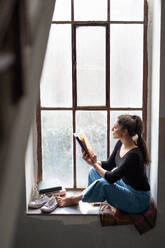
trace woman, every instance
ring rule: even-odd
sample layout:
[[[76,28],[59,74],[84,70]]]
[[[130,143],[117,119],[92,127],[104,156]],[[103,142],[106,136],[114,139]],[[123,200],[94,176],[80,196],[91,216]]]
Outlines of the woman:
[[[148,208],[150,200],[150,185],[149,185],[145,170],[145,166],[150,163],[149,154],[145,142],[142,136],[143,128],[143,124],[141,118],[135,115],[120,115],[115,122],[112,130],[112,134],[115,139],[119,139],[111,155],[107,161],[97,161],[97,156],[90,150],[90,157],[83,151],[83,159],[92,166],[89,173],[88,180],[88,186],[80,195],[65,197],[66,198],[58,197],[57,199],[59,207],[68,206],[77,204],[81,200],[85,202],[96,202],[107,201],[111,205],[125,212],[132,213],[139,213]],[[138,138],[137,137],[136,143],[134,139],[136,134]]]

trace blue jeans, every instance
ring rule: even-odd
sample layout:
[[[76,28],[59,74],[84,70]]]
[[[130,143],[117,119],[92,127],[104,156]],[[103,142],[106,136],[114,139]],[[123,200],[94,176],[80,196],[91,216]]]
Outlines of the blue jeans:
[[[130,213],[138,213],[142,212],[146,209],[148,208],[150,200],[150,191],[141,191],[133,189],[132,187],[124,183],[122,179],[112,184],[111,184],[105,179],[100,176],[96,170],[92,167],[89,172],[88,179],[88,186],[83,192],[83,194],[82,201],[87,202],[102,202],[106,200],[109,204],[125,212]]]

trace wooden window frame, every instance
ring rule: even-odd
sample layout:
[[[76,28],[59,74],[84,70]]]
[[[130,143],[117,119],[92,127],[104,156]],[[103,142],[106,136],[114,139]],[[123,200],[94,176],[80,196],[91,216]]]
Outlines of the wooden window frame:
[[[40,101],[37,108],[36,121],[37,119],[37,148],[38,170],[38,182],[42,180],[42,149],[41,116],[41,111],[47,110],[48,111],[58,110],[60,111],[64,110],[68,110],[72,111],[73,115],[73,132],[76,132],[76,111],[82,110],[83,111],[107,111],[107,157],[109,156],[110,150],[110,129],[111,131],[110,122],[110,112],[113,111],[138,111],[138,110],[142,111],[142,115],[144,123],[144,136],[146,139],[147,127],[147,84],[148,76],[147,41],[147,37],[148,15],[148,7],[147,0],[144,0],[144,21],[110,21],[110,0],[107,0],[107,21],[74,21],[74,0],[71,0],[71,21],[52,21],[52,24],[71,24],[72,40],[72,87],[72,107],[42,107]],[[110,106],[110,24],[143,24],[143,86],[143,91],[142,108],[114,108]],[[106,102],[105,106],[77,106],[77,94],[76,61],[76,28],[81,26],[101,26],[105,27],[106,31],[106,93]],[[79,190],[81,188],[77,188],[76,177],[76,142],[73,137],[73,188],[66,188],[69,189]]]

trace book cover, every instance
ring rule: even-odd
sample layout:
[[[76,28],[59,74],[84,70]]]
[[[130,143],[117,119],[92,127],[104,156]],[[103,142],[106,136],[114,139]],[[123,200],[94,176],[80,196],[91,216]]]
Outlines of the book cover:
[[[75,133],[73,134],[79,144],[84,151],[90,156],[90,154],[88,149],[92,150],[91,149],[91,147],[89,143],[89,142],[84,134],[80,133]]]

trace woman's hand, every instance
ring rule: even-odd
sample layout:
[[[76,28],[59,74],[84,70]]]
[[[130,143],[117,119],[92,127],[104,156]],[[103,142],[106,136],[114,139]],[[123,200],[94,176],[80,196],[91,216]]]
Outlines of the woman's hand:
[[[89,148],[88,151],[90,155],[90,156],[83,150],[82,149],[82,154],[83,156],[82,157],[88,164],[93,165],[97,162],[97,158],[96,154],[94,154]]]
[[[104,169],[103,169],[101,165],[102,165],[102,162],[101,161],[97,161],[97,157],[92,151],[88,149],[88,151],[90,155],[90,156],[84,151],[82,149],[82,154],[83,154],[82,158],[89,164],[93,166],[98,173],[99,173],[101,177],[105,178],[105,173],[108,172]]]

